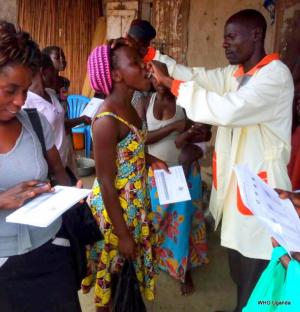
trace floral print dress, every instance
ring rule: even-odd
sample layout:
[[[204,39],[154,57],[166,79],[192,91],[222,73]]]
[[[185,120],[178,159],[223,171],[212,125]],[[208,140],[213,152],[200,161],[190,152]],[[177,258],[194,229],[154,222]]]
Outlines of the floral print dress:
[[[207,254],[208,249],[206,237],[205,221],[201,201],[202,194],[201,187],[201,179],[200,170],[198,162],[194,162],[191,168],[187,181],[192,200],[166,205],[160,205],[158,197],[157,188],[152,170],[150,170],[148,175],[152,209],[154,214],[153,223],[158,234],[158,247],[157,252],[159,268],[167,272],[173,277],[184,282],[186,271],[196,267],[208,263]]]
[[[146,135],[146,131],[138,129],[120,117],[110,112],[105,112],[96,116],[96,119],[106,116],[110,116],[117,119],[128,126],[130,130],[127,136],[117,144],[117,166],[118,170],[115,182],[115,186],[118,191],[120,203],[123,210],[123,217],[134,238],[137,245],[137,257],[134,264],[141,291],[145,298],[150,301],[154,299],[155,281],[157,273],[154,251],[157,239],[152,225],[150,211],[148,211],[150,203],[147,194],[147,189],[146,182],[147,178],[144,147]],[[109,305],[112,299],[111,286],[112,273],[119,273],[125,259],[119,254],[118,247],[118,238],[113,232],[113,226],[103,202],[101,193],[101,189],[96,178],[94,184],[90,201],[91,210],[105,239],[97,242],[88,249],[88,275],[82,282],[82,288],[83,292],[88,292],[92,286],[95,286],[95,300],[96,306],[101,307]]]

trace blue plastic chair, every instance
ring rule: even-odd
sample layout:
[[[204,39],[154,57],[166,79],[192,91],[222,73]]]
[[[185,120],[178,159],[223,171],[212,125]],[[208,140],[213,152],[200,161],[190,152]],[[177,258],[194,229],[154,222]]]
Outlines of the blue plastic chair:
[[[70,119],[79,118],[82,112],[86,106],[90,101],[91,100],[87,97],[80,95],[70,95],[67,97],[68,109],[68,118]],[[91,129],[90,125],[86,125],[82,124],[72,128],[72,133],[83,133],[85,137],[85,156],[89,158],[90,157],[91,147]]]

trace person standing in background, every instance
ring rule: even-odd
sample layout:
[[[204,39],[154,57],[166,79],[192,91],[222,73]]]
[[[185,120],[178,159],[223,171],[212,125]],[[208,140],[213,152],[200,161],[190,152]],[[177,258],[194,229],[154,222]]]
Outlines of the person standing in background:
[[[147,52],[152,40],[156,37],[156,30],[148,21],[140,19],[134,19],[131,23],[129,30],[125,37],[129,40],[133,42],[139,53],[143,59],[147,53]],[[151,95],[152,91],[145,92],[135,91],[132,98],[132,105],[136,108],[139,102],[145,97]]]
[[[59,75],[60,72],[65,70],[67,65],[66,59],[65,56],[63,49],[57,46],[48,46],[42,50],[42,53],[49,55],[53,63],[56,73],[54,82],[53,86],[48,86],[54,89],[57,93],[60,101],[63,103],[65,103],[67,99],[68,94],[68,90],[70,86],[70,81],[65,77]]]

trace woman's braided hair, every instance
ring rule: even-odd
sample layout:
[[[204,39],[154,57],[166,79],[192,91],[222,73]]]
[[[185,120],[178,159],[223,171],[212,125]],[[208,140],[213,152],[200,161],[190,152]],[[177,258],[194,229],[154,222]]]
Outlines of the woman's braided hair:
[[[38,70],[40,63],[40,51],[37,44],[33,41],[28,33],[21,31],[17,31],[14,25],[8,22],[4,21],[0,21],[0,71],[2,67],[9,65],[20,64],[28,67],[34,71]]]

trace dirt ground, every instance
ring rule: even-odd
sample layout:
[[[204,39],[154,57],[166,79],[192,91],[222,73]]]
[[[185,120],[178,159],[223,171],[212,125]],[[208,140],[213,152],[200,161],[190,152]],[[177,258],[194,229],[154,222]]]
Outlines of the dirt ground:
[[[233,310],[236,298],[235,289],[233,284],[230,278],[226,250],[219,245],[219,232],[208,233],[209,252],[209,256],[210,263],[201,267],[192,270],[195,287],[195,291],[192,295],[184,297],[180,295],[179,283],[164,272],[160,272],[157,284],[157,294],[154,302],[147,305],[147,311],[152,312],[170,312],[212,312],[216,310]],[[83,312],[95,312],[93,301],[93,288],[88,295],[79,294]],[[83,178],[85,187],[91,187],[93,177]]]

